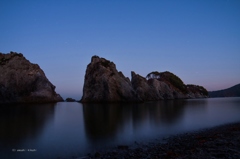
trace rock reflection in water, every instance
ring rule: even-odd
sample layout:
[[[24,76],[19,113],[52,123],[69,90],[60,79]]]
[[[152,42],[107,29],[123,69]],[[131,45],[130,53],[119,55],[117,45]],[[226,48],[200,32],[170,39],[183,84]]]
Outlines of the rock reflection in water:
[[[0,148],[5,147],[8,145],[11,145],[11,147],[20,143],[20,142],[30,138],[35,138],[42,129],[43,128],[45,123],[53,116],[54,110],[54,105],[56,104],[43,104],[39,105],[35,104],[33,105],[27,104],[29,105],[5,105],[0,107],[0,140],[1,141]]]
[[[90,152],[105,150],[111,147],[115,147],[118,145],[130,145],[135,143],[148,142],[152,142],[167,136],[190,131],[197,130],[231,122],[240,121],[239,112],[239,104],[240,98],[209,98],[211,99],[166,100],[141,103],[90,104],[70,103],[65,102],[56,104],[22,105],[16,105],[0,106],[0,158],[14,159],[17,158],[33,159],[44,158],[48,159],[57,158],[75,158],[78,156],[83,156]],[[36,149],[37,151],[33,153],[25,152],[13,153],[12,149]]]
[[[170,125],[168,124],[173,124],[179,120],[183,114],[184,110],[184,107],[187,105],[186,100],[167,100],[169,101],[163,100],[163,101],[153,102],[147,104],[147,107],[149,107],[149,115],[152,122],[156,124],[161,124],[159,123]]]
[[[92,140],[101,139],[113,137],[116,133],[117,129],[119,129],[119,127],[123,126],[124,122],[127,120],[129,115],[127,115],[126,107],[122,104],[92,104],[88,103],[90,104],[83,104],[83,108],[84,124],[87,137]]]
[[[156,125],[161,126],[162,124],[167,125],[172,125],[182,118],[184,112],[184,108],[187,104],[187,100],[172,100],[170,101],[166,101],[139,103],[120,103],[116,104],[111,103],[105,104],[94,104],[90,103],[86,104],[83,104],[83,112],[85,131],[88,138],[93,141],[104,139],[113,139],[119,132],[126,128],[126,125],[129,125],[129,122],[133,130],[142,131],[146,128],[146,124],[155,125],[154,128],[156,128]],[[152,126],[148,126],[149,130]]]

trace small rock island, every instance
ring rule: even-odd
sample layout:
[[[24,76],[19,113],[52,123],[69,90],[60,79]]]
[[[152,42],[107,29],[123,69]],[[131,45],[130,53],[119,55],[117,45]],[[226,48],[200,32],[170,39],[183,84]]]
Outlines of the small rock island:
[[[65,101],[68,102],[76,102],[76,100],[72,98],[68,97],[68,99],[67,97]]]
[[[151,101],[167,99],[176,99],[199,98],[204,98],[208,97],[208,92],[204,87],[196,85],[185,85],[181,79],[172,73],[167,71],[165,72],[159,72],[155,71],[148,74],[146,78],[139,75],[132,71],[131,74],[132,78],[130,79],[124,76],[122,72],[116,69],[116,65],[112,62],[103,58],[97,56],[93,56],[90,63],[87,67],[84,81],[83,94],[81,102],[134,102]]]
[[[33,64],[26,59],[22,53],[11,52],[6,54],[0,53],[0,103],[39,103],[54,102],[63,101],[63,99],[60,95],[55,92],[55,86],[48,80],[43,71],[37,64]]]

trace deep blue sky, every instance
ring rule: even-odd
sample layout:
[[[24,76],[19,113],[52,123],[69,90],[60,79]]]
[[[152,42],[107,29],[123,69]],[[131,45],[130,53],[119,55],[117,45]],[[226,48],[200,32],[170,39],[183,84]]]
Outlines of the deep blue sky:
[[[180,0],[123,0],[119,1],[109,0],[108,1],[78,0],[0,0],[0,52],[6,53],[12,51],[21,52],[31,62],[39,64],[44,71],[49,80],[56,86],[56,91],[61,94],[64,98],[69,97],[80,99],[82,95],[82,91],[86,67],[93,55],[97,55],[113,61],[116,65],[118,70],[123,72],[125,76],[129,77],[132,70],[145,77],[151,71],[168,71],[172,72],[181,78],[185,84],[196,84],[201,85],[210,90],[214,90],[223,89],[234,85],[240,83],[240,0]]]

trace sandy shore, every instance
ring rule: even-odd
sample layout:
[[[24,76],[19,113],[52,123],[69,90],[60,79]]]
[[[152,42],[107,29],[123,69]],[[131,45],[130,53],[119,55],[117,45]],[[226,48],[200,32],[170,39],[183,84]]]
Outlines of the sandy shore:
[[[220,126],[208,129],[200,130],[200,131],[182,134],[170,137],[163,143],[157,143],[139,144],[134,148],[127,146],[119,146],[111,151],[105,152],[96,152],[88,155],[88,156],[78,158],[91,159],[98,159],[102,158],[107,159],[165,159],[240,159],[240,122]]]

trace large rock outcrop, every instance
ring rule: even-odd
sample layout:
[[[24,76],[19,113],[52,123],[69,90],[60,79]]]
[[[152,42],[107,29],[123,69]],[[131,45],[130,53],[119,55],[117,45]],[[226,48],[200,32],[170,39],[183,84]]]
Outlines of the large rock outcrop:
[[[139,75],[132,71],[131,74],[132,78],[131,81],[133,89],[135,90],[139,98],[145,101],[158,100],[163,99],[163,98],[158,89],[159,86],[160,88],[162,83],[158,83],[158,85],[156,85],[156,83],[155,79],[149,81],[145,78]]]
[[[144,101],[150,101],[166,99],[172,99],[195,98],[204,98],[208,96],[206,89],[200,86],[194,85],[185,85],[181,79],[172,73],[167,71],[165,72],[157,72],[157,71],[149,73],[146,78],[139,75],[132,71],[131,74],[132,78],[131,81],[127,78],[120,72],[118,72],[114,63],[107,60],[103,58],[99,58],[98,56],[93,56],[90,63],[87,67],[84,84],[83,92],[83,96],[80,102],[121,102]]]
[[[54,102],[63,101],[61,96],[55,92],[55,87],[46,77],[44,73],[40,67],[36,64],[31,63],[20,53],[11,52],[7,54],[0,53],[0,103],[23,103]]]
[[[131,84],[130,80],[123,75],[122,72],[118,72],[114,63],[107,60],[103,58],[96,56],[91,57],[91,62],[92,63],[88,64],[85,76],[83,91],[83,96],[81,100],[81,102],[127,102],[140,101],[140,99],[138,98],[136,93]]]
[[[143,101],[155,100],[166,99],[175,99],[194,98],[204,98],[208,96],[208,93],[206,89],[201,86],[193,85],[185,85],[181,79],[172,73],[167,71],[165,72],[159,72],[155,71],[148,74],[146,78],[132,72],[132,78],[131,82],[134,89],[138,95]]]

